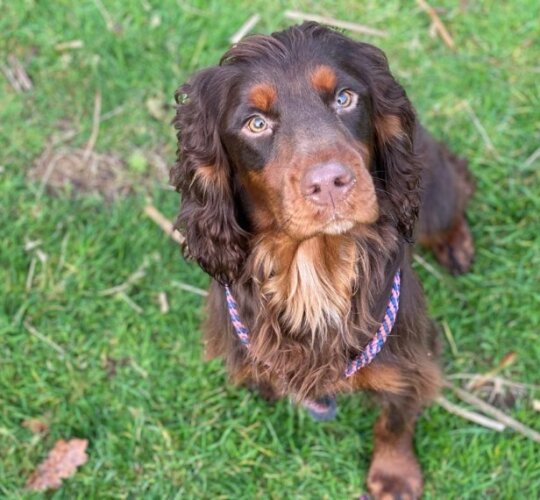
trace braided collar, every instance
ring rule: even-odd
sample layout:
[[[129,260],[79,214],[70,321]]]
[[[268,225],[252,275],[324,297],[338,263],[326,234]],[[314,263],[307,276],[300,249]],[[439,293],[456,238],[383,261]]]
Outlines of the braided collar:
[[[401,279],[401,273],[399,269],[394,276],[390,297],[385,312],[382,322],[373,338],[368,343],[365,348],[359,355],[349,362],[344,375],[348,378],[362,368],[370,364],[381,350],[385,343],[396,321],[399,306]],[[240,342],[249,350],[250,344],[249,331],[240,318],[238,310],[238,305],[232,294],[229,286],[225,284],[225,291],[228,309],[232,324]]]

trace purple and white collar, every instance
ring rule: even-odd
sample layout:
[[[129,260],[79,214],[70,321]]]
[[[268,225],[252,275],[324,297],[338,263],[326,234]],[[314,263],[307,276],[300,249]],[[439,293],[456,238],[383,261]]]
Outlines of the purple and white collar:
[[[382,322],[373,338],[368,343],[365,348],[359,355],[349,362],[344,374],[347,379],[359,370],[372,362],[383,347],[396,321],[400,300],[401,273],[399,269],[394,276],[390,297],[385,312]],[[225,291],[229,314],[234,329],[241,343],[249,350],[250,344],[249,331],[240,318],[238,309],[238,305],[232,294],[229,286],[225,284]]]

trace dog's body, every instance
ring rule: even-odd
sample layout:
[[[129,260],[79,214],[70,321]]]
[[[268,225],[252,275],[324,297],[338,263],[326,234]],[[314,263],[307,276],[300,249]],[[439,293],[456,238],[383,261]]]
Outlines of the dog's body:
[[[185,232],[190,254],[214,278],[208,301],[208,312],[204,330],[207,356],[223,356],[233,381],[258,385],[268,397],[289,396],[299,401],[362,389],[374,391],[383,402],[383,411],[375,427],[375,450],[368,478],[369,490],[377,498],[417,498],[422,490],[421,473],[412,448],[413,425],[418,412],[435,397],[440,381],[435,328],[426,314],[422,290],[411,269],[410,253],[413,237],[433,249],[441,262],[454,272],[466,271],[472,259],[473,245],[463,212],[473,189],[465,163],[435,141],[418,123],[404,91],[391,76],[383,53],[370,45],[353,42],[340,34],[310,22],[273,35],[251,37],[229,50],[220,66],[202,71],[179,90],[180,101],[175,122],[179,140],[178,160],[171,172],[171,181],[183,195],[178,225]],[[364,348],[380,325],[395,274],[401,272],[401,297],[397,319],[387,343],[372,363],[347,378],[343,375],[348,362]],[[231,322],[222,285],[228,284],[238,304],[238,311],[250,334],[250,350],[240,343]]]

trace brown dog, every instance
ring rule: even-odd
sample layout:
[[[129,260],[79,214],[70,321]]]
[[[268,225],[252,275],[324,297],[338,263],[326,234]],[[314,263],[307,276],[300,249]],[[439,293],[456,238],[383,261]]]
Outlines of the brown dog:
[[[416,415],[436,395],[440,380],[434,327],[426,315],[422,290],[410,267],[410,248],[415,235],[433,249],[441,263],[457,274],[470,268],[474,247],[463,212],[473,190],[466,163],[435,142],[419,124],[405,92],[390,73],[385,55],[373,46],[357,42],[312,22],[268,36],[252,36],[226,52],[219,66],[201,71],[177,91],[178,158],[170,179],[183,197],[177,225],[187,237],[188,252],[212,278],[205,331],[207,355],[224,357],[232,379],[240,383],[256,383],[269,396],[291,396],[299,402],[328,397],[343,391],[370,390],[379,395],[384,409],[375,426],[375,449],[367,483],[374,498],[417,498],[422,492],[422,476],[411,444]],[[361,353],[381,325],[396,272],[402,277],[399,310],[389,338],[373,360],[348,378],[344,374],[350,361]],[[249,332],[249,350],[234,330],[223,286],[229,284],[239,319]]]

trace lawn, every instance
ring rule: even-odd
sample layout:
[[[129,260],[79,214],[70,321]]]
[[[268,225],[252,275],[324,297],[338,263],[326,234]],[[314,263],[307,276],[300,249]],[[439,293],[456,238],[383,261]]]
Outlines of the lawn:
[[[338,419],[320,425],[284,400],[271,407],[248,391],[229,386],[221,363],[202,361],[199,324],[202,316],[202,297],[178,287],[181,282],[204,288],[209,280],[198,268],[183,261],[176,247],[142,211],[149,201],[172,220],[179,197],[167,187],[163,164],[173,162],[175,146],[169,105],[176,87],[195,70],[216,63],[232,35],[253,12],[262,14],[255,31],[269,32],[289,25],[282,11],[292,8],[365,24],[388,31],[387,38],[351,35],[378,45],[386,51],[395,74],[407,90],[426,126],[469,160],[478,184],[469,219],[479,248],[473,272],[455,279],[445,274],[427,253],[414,266],[425,283],[431,314],[450,331],[456,346],[446,345],[443,363],[447,374],[485,372],[497,366],[505,354],[515,352],[515,362],[503,370],[503,377],[529,384],[538,383],[540,358],[540,160],[532,154],[540,147],[540,6],[536,0],[458,2],[439,0],[440,14],[456,42],[455,52],[429,33],[429,19],[415,2],[386,1],[298,2],[170,0],[50,2],[0,0],[0,63],[15,55],[31,77],[33,89],[17,93],[0,72],[0,475],[0,496],[12,498],[40,497],[24,490],[26,479],[58,439],[87,438],[89,460],[51,498],[353,498],[362,492],[372,444],[371,430],[377,411],[367,396],[341,397]],[[495,433],[433,406],[419,418],[416,445],[425,474],[425,498],[537,498],[540,494],[540,446],[510,430]],[[46,150],[85,150],[92,135],[97,92],[101,119],[90,154],[111,158],[122,168],[130,190],[111,201],[98,194],[79,194],[67,188],[52,196],[38,177],[29,176]],[[505,411],[539,430],[540,414],[531,404],[540,394],[532,388]],[[37,435],[22,424],[30,418],[46,422],[49,432]],[[123,283],[138,270],[142,271],[119,294],[106,291]],[[167,296],[170,312],[162,313],[158,296]]]

